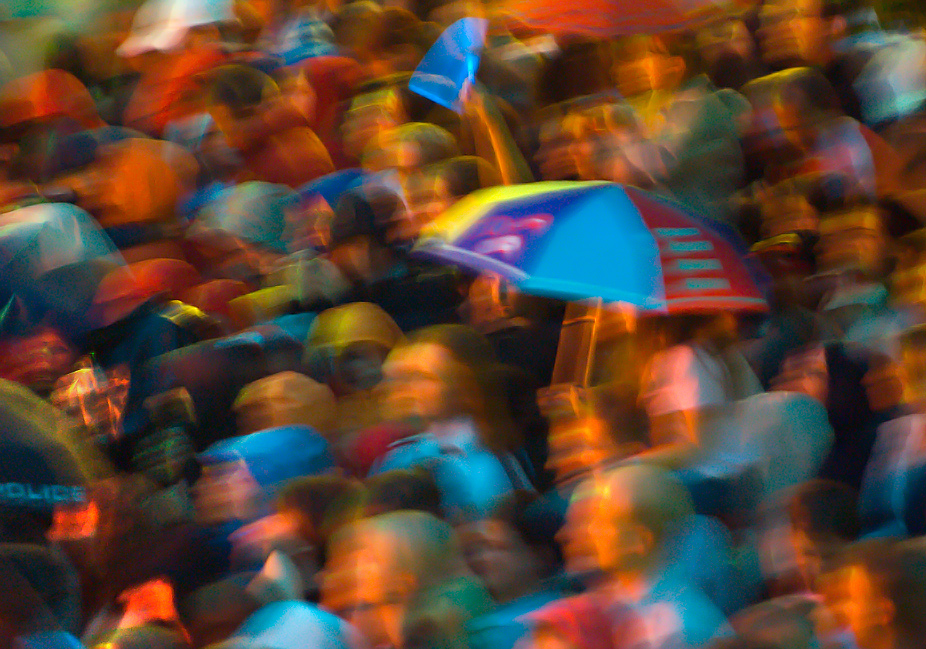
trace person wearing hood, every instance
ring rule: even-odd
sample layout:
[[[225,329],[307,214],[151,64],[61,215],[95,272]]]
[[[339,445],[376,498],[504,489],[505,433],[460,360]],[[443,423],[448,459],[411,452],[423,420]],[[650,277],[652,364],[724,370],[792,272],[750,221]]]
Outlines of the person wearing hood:
[[[207,94],[207,108],[218,129],[242,158],[242,167],[237,176],[238,181],[254,180],[286,185],[295,189],[317,178],[335,171],[334,165],[323,143],[311,128],[314,117],[314,95],[304,78],[300,77],[284,92],[271,77],[253,68],[240,65],[230,65],[218,70],[211,81]]]

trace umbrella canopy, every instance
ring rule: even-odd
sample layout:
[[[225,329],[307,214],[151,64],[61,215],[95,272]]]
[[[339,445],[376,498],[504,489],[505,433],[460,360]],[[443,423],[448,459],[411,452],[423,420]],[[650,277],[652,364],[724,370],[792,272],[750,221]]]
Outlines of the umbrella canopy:
[[[87,312],[99,282],[106,273],[124,264],[114,245],[89,214],[74,205],[60,203],[31,205],[0,215],[0,291],[19,294],[31,307],[50,311],[64,317],[71,325],[86,324]]]
[[[29,281],[62,267],[103,258],[116,258],[116,247],[88,213],[73,205],[64,203],[50,203],[33,205],[0,214],[0,267],[3,277],[9,281]]]
[[[602,38],[659,33],[691,29],[705,24],[717,16],[723,8],[723,4],[714,0],[649,0],[645,3],[634,0],[507,0],[502,10],[512,28],[561,35],[581,35]]]
[[[95,104],[88,90],[76,77],[62,70],[50,69],[15,79],[4,86],[0,93],[0,125],[8,127],[27,122],[60,118],[68,118],[89,129],[105,126],[97,112]]]
[[[424,229],[415,250],[420,254],[480,271],[497,273],[513,281],[525,292],[574,300],[594,298],[631,304],[648,311],[676,313],[728,310],[765,312],[767,305],[761,289],[763,275],[732,228],[692,214],[673,202],[635,188],[602,182],[544,182],[527,185],[500,187],[478,191],[464,198]]]

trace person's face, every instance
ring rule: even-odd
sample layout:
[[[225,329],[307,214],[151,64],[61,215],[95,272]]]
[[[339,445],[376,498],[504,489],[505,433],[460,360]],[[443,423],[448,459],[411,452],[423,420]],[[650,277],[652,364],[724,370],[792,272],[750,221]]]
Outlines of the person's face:
[[[902,359],[903,373],[906,380],[904,399],[908,402],[917,405],[921,410],[926,404],[926,350],[923,345],[915,343],[908,343],[903,346],[902,353]]]
[[[403,183],[407,206],[407,210],[403,217],[398,220],[390,235],[395,240],[401,242],[414,241],[423,227],[435,219],[452,205],[453,201],[449,194],[446,184],[439,175],[427,172],[407,173],[403,178]]]
[[[349,390],[368,390],[373,388],[381,381],[383,374],[382,368],[388,350],[376,343],[370,342],[356,342],[344,349],[336,360],[336,373],[339,385]]]
[[[882,272],[887,252],[887,243],[885,235],[880,225],[879,215],[874,210],[861,210],[856,212],[830,217],[822,227],[818,251],[818,258],[821,268],[825,270],[836,271],[844,270],[859,271],[868,276],[876,277]]]
[[[594,572],[609,574],[617,574],[641,567],[652,550],[652,533],[635,518],[632,505],[627,495],[596,486],[593,492],[582,495],[572,502],[567,513],[566,523],[560,536],[568,571],[580,574]]]
[[[657,90],[665,90],[673,86],[673,78],[681,61],[663,52],[655,51],[641,44],[636,46],[616,65],[615,74],[619,92],[627,99]]]
[[[869,573],[864,567],[855,565],[848,568],[844,576],[845,584],[844,601],[841,607],[859,649],[868,649],[882,645],[883,634],[888,630],[891,618],[890,606]]]
[[[359,159],[363,153],[368,143],[399,125],[400,121],[390,104],[385,98],[372,96],[365,98],[360,98],[354,107],[346,113],[342,129],[346,152]]]
[[[575,158],[571,150],[572,135],[563,127],[567,117],[555,117],[545,121],[542,125],[539,132],[539,146],[536,157],[540,170],[542,180],[575,180],[580,176],[576,167]]]
[[[420,343],[407,346],[394,351],[389,355],[383,368],[387,408],[394,419],[430,422],[451,418],[465,413],[462,392],[464,388],[454,378],[462,375],[466,371],[452,357],[449,351],[439,345],[431,343]]]
[[[826,63],[829,34],[827,22],[821,16],[821,0],[769,0],[763,5],[760,16],[761,24],[759,33],[762,56],[766,63],[778,69],[808,65],[820,65]]]
[[[408,581],[389,568],[387,558],[392,554],[386,539],[375,535],[362,541],[356,539],[350,540],[347,547],[335,547],[325,568],[322,586],[322,605],[352,624],[359,630],[373,647],[402,647],[404,638],[403,629],[407,601],[411,595]]]
[[[219,524],[236,520],[248,520],[253,517],[255,500],[259,491],[258,486],[243,462],[226,462],[204,467],[201,476],[193,487],[194,504],[199,520],[206,524]]]
[[[699,52],[708,67],[714,66],[723,55],[733,54],[744,60],[751,59],[754,55],[754,43],[744,22],[738,19],[727,19],[704,28],[696,36]]]
[[[67,373],[76,359],[76,355],[72,347],[54,330],[43,330],[22,338],[18,338],[2,346],[6,349],[0,366],[0,376],[24,385],[41,395],[50,394],[57,380]]]
[[[549,454],[546,466],[553,471],[557,482],[566,482],[574,479],[615,456],[616,452],[613,444],[609,439],[603,422],[593,418],[572,419],[554,420],[551,423],[549,438]]]
[[[507,524],[500,521],[487,520],[462,527],[459,532],[466,561],[475,574],[481,579],[492,596],[499,602],[509,601],[525,590],[531,587],[538,577],[530,552],[520,540],[514,530]]]
[[[817,590],[821,576],[825,573],[827,565],[838,552],[841,546],[837,540],[827,541],[821,541],[812,539],[804,532],[794,529],[791,534],[791,541],[798,569],[806,587],[812,590]]]

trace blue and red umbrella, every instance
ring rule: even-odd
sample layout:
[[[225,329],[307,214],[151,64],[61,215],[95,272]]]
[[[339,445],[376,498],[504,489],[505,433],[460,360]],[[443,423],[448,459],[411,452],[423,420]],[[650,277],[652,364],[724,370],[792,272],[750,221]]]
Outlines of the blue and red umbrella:
[[[481,190],[467,196],[424,229],[415,250],[419,254],[479,271],[496,273],[512,281],[524,292],[573,300],[594,298],[631,304],[644,311],[667,313],[715,312],[721,310],[762,313],[768,308],[763,289],[768,280],[732,227],[698,216],[672,201],[635,188],[605,182],[542,182]]]

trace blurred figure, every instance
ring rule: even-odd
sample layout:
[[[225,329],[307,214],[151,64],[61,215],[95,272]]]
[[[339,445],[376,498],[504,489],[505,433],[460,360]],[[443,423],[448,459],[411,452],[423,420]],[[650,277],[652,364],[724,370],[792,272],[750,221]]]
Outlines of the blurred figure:
[[[275,427],[301,425],[308,426],[327,436],[334,426],[336,409],[334,395],[324,386],[303,375],[292,372],[282,372],[258,380],[247,385],[239,393],[233,405],[237,418],[239,435],[245,435]]]
[[[421,511],[440,517],[441,513],[441,494],[431,474],[425,468],[417,467],[412,469],[396,469],[369,476],[364,483],[368,491],[366,507],[368,514],[373,516],[402,510]]]
[[[42,398],[50,397],[57,381],[71,370],[77,358],[77,350],[55,328],[39,326],[13,335],[8,334],[0,338],[0,356],[3,360],[0,364],[0,377],[23,384]]]
[[[683,330],[680,343],[656,354],[651,360],[640,396],[649,416],[653,450],[644,454],[674,466],[692,466],[703,451],[714,447],[710,438],[714,426],[722,420],[728,407],[736,401],[762,392],[762,386],[736,346],[738,322],[734,314],[727,313],[708,316],[694,316],[678,323]]]
[[[723,217],[726,213],[725,200],[742,184],[743,158],[739,144],[740,130],[748,105],[742,96],[731,90],[717,91],[696,66],[691,43],[681,37],[644,36],[627,38],[618,45],[614,75],[620,92],[637,115],[643,127],[641,137],[619,147],[632,179],[624,182],[638,186],[663,188],[680,201],[702,213]],[[709,168],[711,177],[704,175]]]
[[[821,70],[838,93],[841,106],[850,117],[861,120],[861,110],[853,83],[869,57],[864,47],[853,47],[853,40],[861,33],[880,30],[874,11],[865,0],[772,0],[763,4],[760,15],[759,39],[763,58],[767,64],[779,70],[791,67],[811,66]]]
[[[752,81],[743,87],[743,92],[750,102],[752,109],[744,143],[750,177],[763,179],[770,183],[801,176],[839,179],[833,190],[843,201],[872,200],[891,195],[898,189],[898,176],[901,164],[896,152],[879,136],[843,112],[832,84],[818,69],[804,67],[787,69]]]
[[[662,469],[641,464],[622,467],[593,476],[573,496],[561,536],[567,569],[576,574],[598,574],[594,587],[611,600],[625,605],[642,620],[646,635],[638,640],[648,647],[700,647],[729,632],[723,615],[698,588],[692,585],[677,565],[668,561],[665,553],[667,541],[693,513],[691,499],[683,485]]]
[[[384,367],[387,418],[411,423],[422,432],[393,446],[374,469],[373,473],[421,465],[430,469],[440,490],[445,515],[455,520],[482,517],[508,494],[519,489],[533,490],[524,469],[514,455],[520,447],[505,401],[494,380],[492,369],[494,355],[487,341],[474,331],[461,325],[446,325],[418,330],[407,343],[394,348]]]
[[[511,649],[525,633],[528,627],[525,619],[538,609],[560,598],[567,588],[555,578],[561,565],[561,557],[554,538],[562,519],[556,516],[546,519],[552,512],[542,507],[533,506],[539,502],[526,499],[514,499],[503,505],[485,520],[464,525],[459,531],[464,554],[471,569],[483,582],[497,604],[488,614],[472,620],[468,625],[470,646],[479,649]]]
[[[214,526],[227,534],[270,513],[275,496],[286,482],[298,477],[324,473],[331,470],[333,463],[325,439],[307,426],[298,425],[272,428],[212,444],[199,459],[204,465],[203,471],[194,488],[196,510],[201,521]]]
[[[294,65],[306,59],[322,56],[329,56],[337,53],[334,31],[329,26],[338,3],[325,0],[285,0],[274,3],[276,24],[269,24],[263,35],[268,50],[282,58],[284,65]]]
[[[696,39],[699,55],[703,62],[706,73],[717,88],[727,88],[738,91],[746,82],[763,75],[764,69],[759,59],[758,44],[750,30],[750,13],[726,12],[711,24],[696,33]]]
[[[846,342],[859,344],[872,351],[892,356],[896,356],[896,337],[906,324],[902,315],[890,305],[888,289],[883,283],[887,278],[891,240],[886,228],[884,211],[874,205],[864,203],[826,215],[821,222],[817,257],[820,271],[829,289],[819,305],[824,317],[834,325]]]
[[[219,130],[242,159],[242,168],[235,177],[239,182],[254,180],[285,185],[295,189],[319,177],[334,172],[334,165],[323,143],[310,127],[314,114],[314,96],[303,80],[296,79],[292,88],[283,89],[268,75],[251,67],[240,65],[232,65],[220,68],[213,77],[209,87],[206,101],[208,110]]]
[[[831,571],[844,550],[860,536],[861,528],[858,512],[858,496],[849,486],[840,483],[824,480],[812,480],[798,487],[788,504],[788,512],[791,528],[791,541],[802,583],[806,592],[820,594],[823,589],[822,578]]]
[[[859,649],[894,649],[920,646],[926,630],[926,611],[923,606],[926,601],[926,556],[920,541],[875,540],[858,544],[846,553],[839,576],[841,580],[841,599],[835,606],[837,614],[847,621]]]
[[[342,530],[332,540],[322,591],[322,604],[356,626],[373,646],[390,646],[399,649],[411,647],[436,646],[455,648],[466,646],[465,622],[488,611],[491,604],[489,595],[465,567],[456,536],[449,525],[430,515],[420,512],[397,512],[359,521]]]

